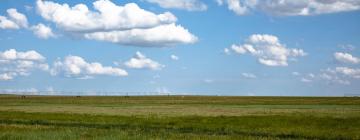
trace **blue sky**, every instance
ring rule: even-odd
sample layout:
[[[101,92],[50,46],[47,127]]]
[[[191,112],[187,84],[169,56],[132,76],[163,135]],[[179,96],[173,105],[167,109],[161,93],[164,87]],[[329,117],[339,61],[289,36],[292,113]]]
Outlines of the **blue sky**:
[[[346,94],[360,94],[360,3],[356,0],[336,0],[329,2],[317,0],[313,1],[227,0],[139,0],[135,1],[101,0],[92,2],[60,0],[55,1],[1,0],[0,5],[0,88],[2,92],[46,91],[50,94],[55,91],[112,92],[153,92],[177,94],[225,95],[296,96],[342,96]]]

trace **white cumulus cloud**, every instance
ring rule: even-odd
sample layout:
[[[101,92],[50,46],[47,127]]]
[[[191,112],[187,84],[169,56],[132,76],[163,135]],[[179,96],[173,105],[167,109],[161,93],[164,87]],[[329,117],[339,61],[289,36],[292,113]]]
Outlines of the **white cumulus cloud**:
[[[160,70],[165,66],[153,60],[148,58],[140,52],[136,52],[136,53],[131,59],[124,63],[127,67],[137,69],[145,69],[156,70]]]
[[[63,61],[59,60],[55,61],[51,70],[51,74],[53,75],[57,75],[62,74],[67,77],[75,77],[81,79],[90,78],[95,75],[99,75],[120,76],[126,76],[129,74],[124,70],[119,68],[108,66],[104,66],[100,63],[96,62],[86,62],[82,57],[69,55],[71,56],[69,56],[65,57]]]
[[[28,23],[27,18],[24,14],[18,12],[16,9],[12,8],[11,9],[7,9],[7,11],[8,17],[2,16],[0,16],[0,28],[3,29],[15,29],[26,28],[28,27]]]
[[[119,44],[139,46],[161,47],[172,46],[179,44],[185,44],[194,43],[197,41],[197,37],[193,35],[186,29],[179,25],[171,24],[166,24],[168,25],[163,25],[148,29],[134,29],[122,31],[95,32],[93,33],[85,33],[84,36],[87,39],[103,41],[106,41]]]
[[[134,3],[129,3],[122,6],[116,4],[109,0],[98,0],[93,3],[93,10],[92,10],[82,3],[71,6],[65,3],[61,4],[50,1],[37,0],[36,5],[38,13],[45,19],[56,24],[56,26],[73,36],[90,40],[94,40],[110,42],[122,45],[159,47],[170,46],[181,44],[190,44],[197,41],[197,37],[189,32],[189,31],[180,25],[176,25],[177,18],[172,13],[168,12],[157,14],[143,9]]]
[[[14,49],[9,49],[0,53],[0,80],[11,80],[15,78],[17,76],[25,76],[30,75],[31,71],[36,69],[40,70],[47,71],[49,67],[45,62],[45,57],[42,56],[42,55],[35,51],[31,50],[32,51],[27,51],[21,52]]]
[[[262,34],[255,34],[250,36],[247,40],[245,44],[238,45],[234,44],[228,49],[238,54],[246,54],[248,53],[256,57],[257,57],[259,63],[269,66],[287,66],[288,64],[288,58],[291,57],[293,58],[296,57],[308,55],[301,49],[294,49],[288,48],[283,44],[281,44],[278,38],[278,37],[272,35]]]
[[[159,5],[160,7],[165,8],[183,9],[189,11],[202,11],[207,10],[207,5],[199,0],[146,0],[151,3],[155,3]]]
[[[112,30],[125,30],[135,28],[148,28],[155,27],[159,25],[173,23],[177,20],[175,16],[168,12],[161,14],[157,15],[153,13],[140,8],[137,4],[133,3],[128,3],[123,6],[119,6],[115,4],[109,0],[98,0],[93,2],[93,6],[96,11],[91,11],[86,5],[81,3],[71,7],[67,4],[61,4],[50,1],[37,0],[36,5],[38,13],[44,18],[49,21],[53,22],[58,26],[67,31],[79,31],[84,32]]]
[[[42,39],[47,39],[51,37],[55,37],[55,35],[52,31],[52,29],[48,26],[45,25],[41,23],[39,24],[38,24],[34,26],[31,27],[31,29],[36,36]]]
[[[360,58],[355,57],[348,53],[347,53],[338,52],[334,53],[334,56],[337,61],[345,63],[357,64],[360,63]]]

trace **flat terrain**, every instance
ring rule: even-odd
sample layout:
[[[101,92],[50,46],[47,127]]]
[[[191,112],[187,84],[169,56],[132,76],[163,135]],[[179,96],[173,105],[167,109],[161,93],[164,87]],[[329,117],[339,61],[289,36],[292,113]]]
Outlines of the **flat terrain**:
[[[352,97],[241,97],[219,96],[133,96],[129,97],[119,96],[83,96],[79,97],[73,96],[29,96],[23,97],[15,95],[0,95],[0,139],[87,139],[321,139],[335,139],[360,139],[360,98]]]

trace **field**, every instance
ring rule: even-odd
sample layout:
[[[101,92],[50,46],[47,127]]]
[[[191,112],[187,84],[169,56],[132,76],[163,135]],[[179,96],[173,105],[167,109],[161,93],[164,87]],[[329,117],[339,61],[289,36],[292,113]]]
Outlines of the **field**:
[[[61,139],[251,139],[312,139],[323,140],[360,139],[360,98],[352,97],[242,97],[220,96],[133,96],[129,97],[121,96],[83,96],[79,97],[73,96],[29,96],[23,97],[15,95],[0,95],[0,139],[50,139],[54,140]]]

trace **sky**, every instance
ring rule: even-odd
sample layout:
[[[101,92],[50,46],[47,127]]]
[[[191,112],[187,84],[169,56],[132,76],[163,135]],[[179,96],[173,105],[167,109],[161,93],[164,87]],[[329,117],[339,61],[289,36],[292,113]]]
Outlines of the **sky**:
[[[4,93],[80,94],[102,94],[107,93],[119,95],[127,92],[140,95],[167,94],[250,96],[339,96],[360,94],[360,0],[333,0],[329,1],[319,0],[190,0],[98,0],[94,1],[64,0],[15,0],[0,0],[0,91]]]

